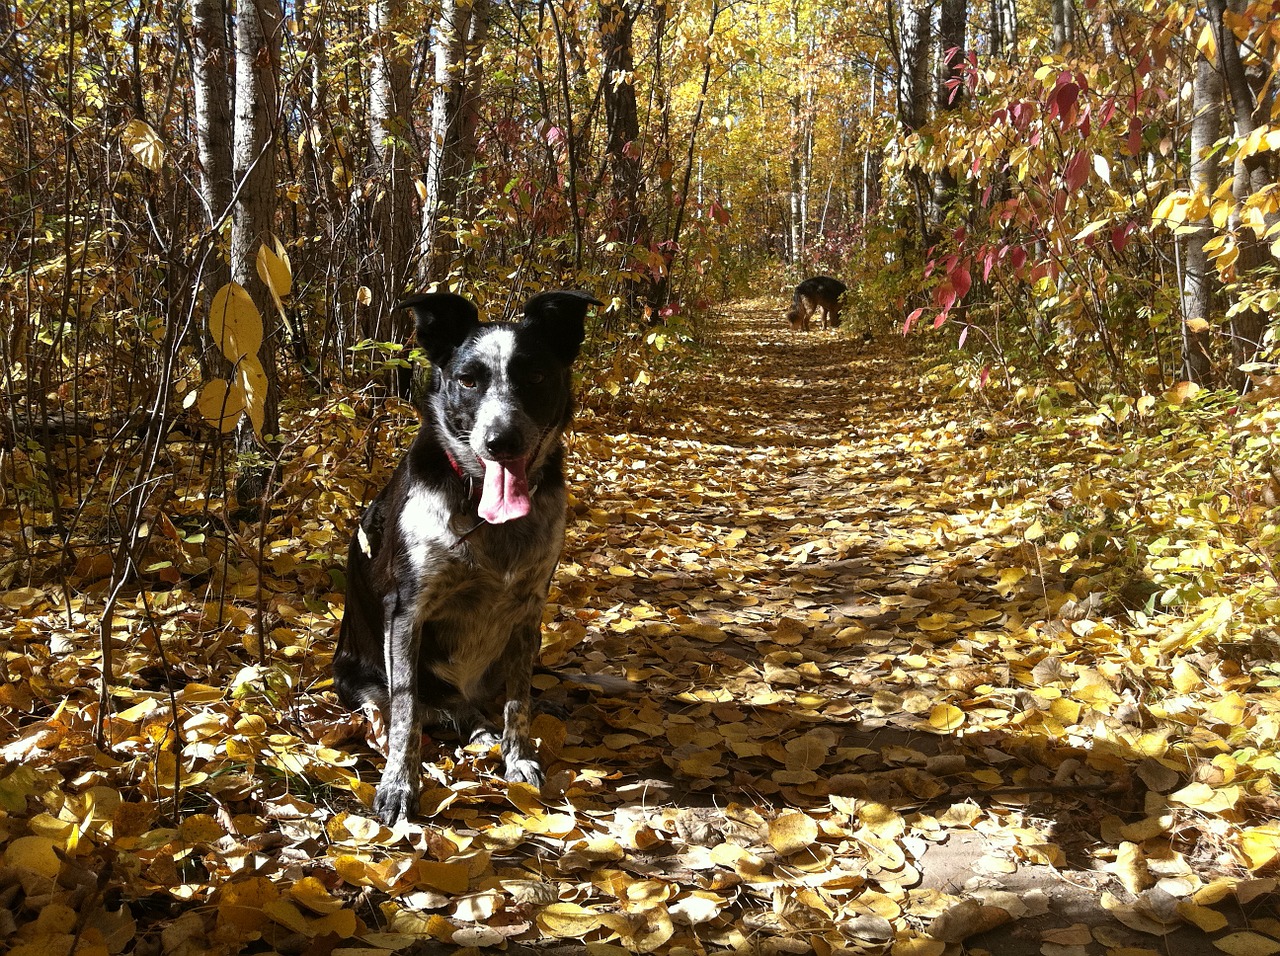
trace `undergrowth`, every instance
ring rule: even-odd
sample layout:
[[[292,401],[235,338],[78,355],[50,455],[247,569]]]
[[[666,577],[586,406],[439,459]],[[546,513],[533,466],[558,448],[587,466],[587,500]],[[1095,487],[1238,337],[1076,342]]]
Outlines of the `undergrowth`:
[[[1280,655],[1280,636],[1273,624],[1280,607],[1277,573],[1280,533],[1278,464],[1272,436],[1280,411],[1280,391],[1265,385],[1242,397],[1229,391],[1203,389],[1188,382],[1133,394],[1106,392],[1087,398],[1071,379],[1046,380],[1014,372],[993,376],[982,352],[945,351],[938,340],[925,344],[921,390],[982,406],[991,422],[992,470],[1038,490],[1044,502],[1036,542],[1050,546],[1061,574],[1083,591],[1105,591],[1110,602],[1142,621],[1158,616],[1169,631],[1168,647],[1238,646],[1266,659]]]

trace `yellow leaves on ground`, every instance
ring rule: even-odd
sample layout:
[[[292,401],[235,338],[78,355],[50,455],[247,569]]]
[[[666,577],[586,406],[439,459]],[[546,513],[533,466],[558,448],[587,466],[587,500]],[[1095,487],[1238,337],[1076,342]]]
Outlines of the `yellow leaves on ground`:
[[[1222,813],[1234,807],[1243,795],[1239,786],[1228,786],[1215,789],[1206,784],[1197,782],[1189,785],[1169,795],[1170,801],[1208,813]]]
[[[781,814],[768,824],[768,843],[783,856],[789,856],[810,847],[818,837],[818,824],[807,815],[798,811],[791,811]]]
[[[929,716],[929,727],[935,731],[949,733],[956,731],[964,724],[964,713],[959,708],[949,704],[939,704],[931,710]]]
[[[204,500],[182,501],[151,519],[151,541],[174,570],[160,586],[117,604],[118,674],[103,753],[92,746],[99,602],[37,575],[0,590],[8,680],[0,684],[0,709],[14,731],[0,746],[0,889],[14,924],[0,916],[0,944],[27,956],[67,950],[78,933],[85,952],[128,952],[138,938],[164,954],[388,952],[426,946],[509,951],[569,945],[595,953],[938,956],[965,948],[1001,953],[1012,936],[1050,956],[1175,950],[1188,937],[1224,952],[1269,952],[1280,845],[1274,802],[1280,783],[1273,671],[1204,644],[1202,629],[1237,627],[1233,602],[1205,603],[1180,616],[1126,595],[1133,570],[1099,544],[1090,523],[1133,504],[1097,473],[1105,429],[1073,452],[1056,432],[1034,469],[990,436],[1023,422],[970,420],[974,410],[936,402],[902,378],[902,355],[836,337],[770,337],[743,320],[726,330],[727,360],[691,373],[678,407],[640,416],[585,409],[573,441],[570,541],[552,590],[535,688],[547,706],[532,725],[548,772],[544,788],[502,782],[500,758],[443,734],[424,741],[421,819],[387,828],[368,810],[383,760],[363,720],[332,700],[329,672],[347,530],[412,429],[393,424],[368,475],[365,425],[351,396],[298,418],[299,459],[282,473],[286,499],[309,503],[273,516],[260,554],[254,536],[210,530]],[[229,360],[248,368],[261,331],[234,290],[225,291],[216,336]],[[238,372],[199,408],[224,428],[248,407],[255,386]],[[278,244],[259,255],[263,278],[279,297],[289,294],[288,257]],[[1169,567],[1212,568],[1214,556],[1171,540]],[[1064,529],[1057,504],[1090,518]],[[1164,401],[1194,403],[1188,388]]]
[[[1214,941],[1214,946],[1229,956],[1273,956],[1280,951],[1280,941],[1254,932],[1235,932]]]

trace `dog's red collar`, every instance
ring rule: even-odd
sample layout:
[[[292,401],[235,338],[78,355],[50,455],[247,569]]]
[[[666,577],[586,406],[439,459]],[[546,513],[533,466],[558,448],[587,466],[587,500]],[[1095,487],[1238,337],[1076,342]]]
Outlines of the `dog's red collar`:
[[[473,477],[463,470],[458,462],[447,448],[445,450],[446,456],[451,466],[455,473],[468,489],[472,498],[479,498],[481,494],[481,489],[476,483]]]

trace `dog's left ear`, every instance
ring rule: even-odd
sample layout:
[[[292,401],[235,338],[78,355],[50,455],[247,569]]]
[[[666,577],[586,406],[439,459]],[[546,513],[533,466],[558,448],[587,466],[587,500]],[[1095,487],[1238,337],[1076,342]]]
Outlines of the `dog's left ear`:
[[[398,303],[397,308],[407,308],[412,310],[416,319],[416,336],[418,344],[427,354],[432,364],[438,367],[447,363],[454,350],[466,339],[479,324],[478,311],[474,304],[462,296],[451,293],[426,293],[412,296]]]
[[[565,365],[571,364],[577,356],[585,337],[585,316],[590,305],[604,305],[588,293],[576,291],[555,291],[541,293],[529,299],[525,306],[524,326],[535,330]]]

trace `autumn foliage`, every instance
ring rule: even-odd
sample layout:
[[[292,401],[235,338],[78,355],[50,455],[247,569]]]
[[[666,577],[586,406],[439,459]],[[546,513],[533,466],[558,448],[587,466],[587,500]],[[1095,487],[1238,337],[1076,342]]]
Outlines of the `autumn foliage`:
[[[843,3],[699,0],[508,4],[441,0],[11,3],[0,5],[0,863],[0,947],[19,954],[365,953],[464,947],[526,951],[567,942],[595,953],[1007,953],[1278,952],[1278,501],[1276,334],[1280,248],[1280,9],[1274,3]],[[398,298],[434,287],[466,293],[492,316],[547,287],[587,288],[606,303],[590,326],[570,456],[571,534],[545,623],[535,728],[551,778],[541,792],[500,780],[493,755],[431,740],[419,820],[389,830],[368,811],[381,760],[373,727],[338,704],[328,681],[351,527],[412,437],[415,351]],[[789,332],[783,314],[795,282],[819,273],[849,285],[840,331]]]

